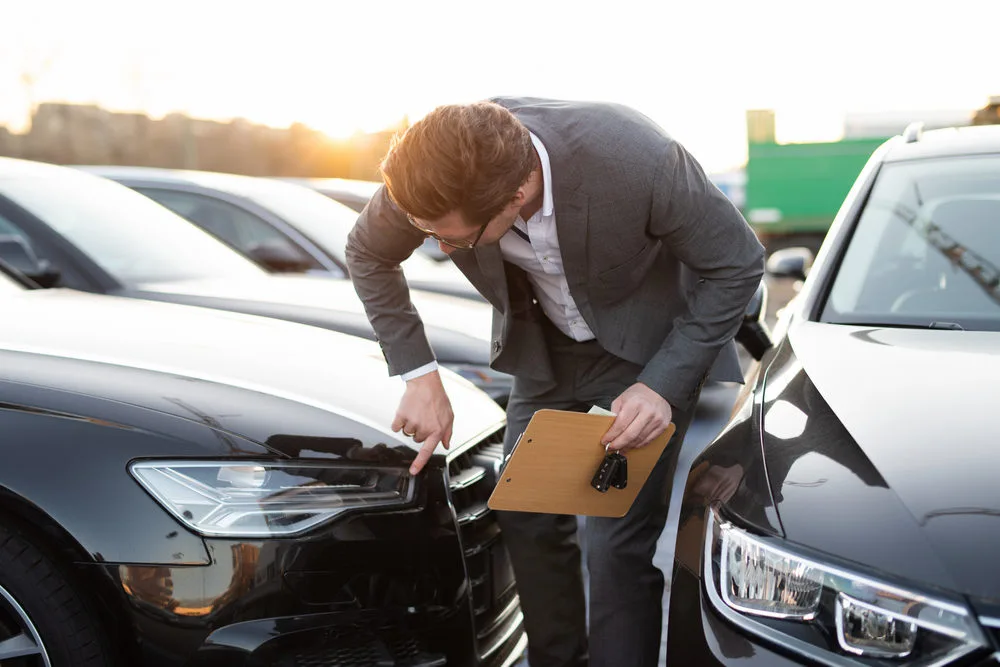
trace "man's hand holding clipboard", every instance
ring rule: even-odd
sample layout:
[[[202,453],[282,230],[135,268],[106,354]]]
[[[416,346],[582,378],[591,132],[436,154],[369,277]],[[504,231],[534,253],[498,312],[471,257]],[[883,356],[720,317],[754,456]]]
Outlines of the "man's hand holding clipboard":
[[[588,413],[544,409],[536,412],[512,452],[489,501],[489,508],[500,510],[613,517],[620,517],[626,514],[673,434],[676,427],[672,424],[644,446],[625,450],[619,454],[627,459],[627,483],[618,488],[612,485],[603,492],[592,484],[599,469],[611,450],[605,443],[605,436],[617,417],[598,408]]]

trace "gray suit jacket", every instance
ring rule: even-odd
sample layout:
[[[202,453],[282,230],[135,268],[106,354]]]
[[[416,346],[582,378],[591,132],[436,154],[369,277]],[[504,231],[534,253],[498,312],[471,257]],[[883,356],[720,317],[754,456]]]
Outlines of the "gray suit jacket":
[[[545,145],[551,161],[557,233],[569,288],[581,314],[605,350],[645,367],[638,378],[680,409],[687,409],[702,380],[743,381],[732,339],[763,273],[763,248],[741,214],[708,178],[691,155],[652,121],[632,109],[614,104],[503,97],[492,100],[508,108]],[[435,359],[399,266],[424,240],[381,188],[365,208],[348,238],[347,257],[351,278],[363,302],[392,374],[404,373]],[[541,383],[554,382],[538,309],[524,271],[503,260],[498,244],[453,252],[452,260],[494,307],[491,367]]]

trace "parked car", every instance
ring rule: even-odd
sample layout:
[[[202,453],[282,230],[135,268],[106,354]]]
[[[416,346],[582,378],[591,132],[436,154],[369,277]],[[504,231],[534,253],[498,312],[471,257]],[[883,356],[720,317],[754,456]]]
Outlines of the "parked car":
[[[736,336],[736,340],[753,359],[760,359],[765,350],[770,348],[771,343],[766,322],[768,295],[767,285],[762,282],[747,309],[743,323]],[[286,178],[280,179],[309,187],[360,212],[378,189],[379,183],[347,179],[327,178]],[[429,237],[420,251],[438,260],[448,259],[446,254],[441,252],[436,241]],[[432,286],[426,288],[435,291],[444,291]],[[416,286],[423,286],[427,283],[421,283]]]
[[[211,307],[290,320],[373,339],[374,333],[350,281],[295,275],[271,275],[193,224],[146,197],[112,181],[74,169],[45,164],[0,158],[0,237],[0,256],[45,286],[58,285],[89,291]],[[423,317],[429,341],[441,363],[460,373],[503,404],[509,394],[512,378],[489,368],[492,310],[486,303],[411,289],[411,301]]]
[[[353,179],[335,178],[281,178],[280,180],[295,183],[312,189],[351,208],[355,211],[360,213],[381,185],[379,182]]]
[[[302,186],[268,179],[221,173],[159,169],[139,167],[87,166],[77,168],[114,180],[147,196],[201,227],[264,268],[278,273],[305,273],[342,279],[347,279],[346,250],[347,237],[359,214],[352,209]],[[408,282],[414,288],[486,301],[453,263],[437,263],[418,251],[401,264]]]
[[[808,253],[785,253],[772,261],[771,272],[805,279],[802,289],[785,309],[774,332],[775,346],[751,372],[751,378],[722,434],[694,461],[683,496],[669,605],[667,663],[682,665],[996,665],[1000,648],[999,493],[997,489],[1000,376],[1000,127],[974,127],[923,132],[913,126],[879,147],[855,182],[811,268]]]
[[[457,414],[450,452],[439,447],[428,466],[415,478],[407,471],[418,446],[388,428],[403,386],[386,377],[378,345],[315,327],[239,314],[59,289],[34,289],[0,269],[0,512],[0,664],[21,667],[191,667],[197,665],[321,665],[506,666],[520,657],[526,641],[513,575],[497,522],[485,505],[501,462],[504,413],[493,401],[455,374],[441,372]]]
[[[355,210],[359,214],[382,184],[378,182],[338,178],[281,178],[284,180],[308,187]],[[420,248],[419,252],[439,262],[443,262],[448,259],[448,255],[440,249],[439,245],[434,239],[429,237]]]

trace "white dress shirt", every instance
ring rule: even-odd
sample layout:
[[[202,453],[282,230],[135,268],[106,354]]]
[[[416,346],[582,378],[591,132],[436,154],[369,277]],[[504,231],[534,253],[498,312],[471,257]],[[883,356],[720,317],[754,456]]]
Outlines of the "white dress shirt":
[[[546,149],[537,136],[531,133],[531,139],[540,159],[543,183],[543,199],[541,208],[525,222],[519,217],[512,228],[499,240],[503,259],[524,269],[535,290],[535,295],[548,318],[567,336],[577,341],[593,340],[594,335],[584,320],[570,292],[564,269],[557,232],[550,161]]]
[[[543,198],[541,208],[525,222],[519,216],[512,227],[500,240],[499,244],[504,260],[524,269],[535,290],[535,295],[546,316],[565,334],[576,341],[593,340],[594,335],[584,320],[570,292],[564,270],[557,232],[552,183],[551,166],[547,151],[539,139],[532,132],[531,139],[540,160],[543,183]],[[439,364],[435,361],[400,375],[403,380],[409,380],[437,370]]]

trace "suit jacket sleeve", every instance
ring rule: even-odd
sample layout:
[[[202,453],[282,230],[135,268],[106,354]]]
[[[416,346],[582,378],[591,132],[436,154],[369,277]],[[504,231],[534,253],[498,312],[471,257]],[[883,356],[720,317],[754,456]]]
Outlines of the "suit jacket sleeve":
[[[408,223],[404,213],[393,203],[383,186],[376,193],[362,212],[348,237],[346,257],[351,280],[360,298],[388,364],[390,375],[398,375],[420,367],[436,359],[426,336],[423,324],[411,301],[409,289],[400,265],[426,238]]]
[[[703,381],[722,347],[734,337],[742,321],[746,307],[760,282],[764,269],[764,249],[740,212],[707,177],[695,159],[678,143],[670,142],[665,148],[653,187],[650,232],[661,239],[673,254],[697,275],[698,281],[686,300],[690,309],[676,318],[673,328],[658,351],[645,367],[638,379],[662,395],[672,406],[687,410],[695,391]]]

